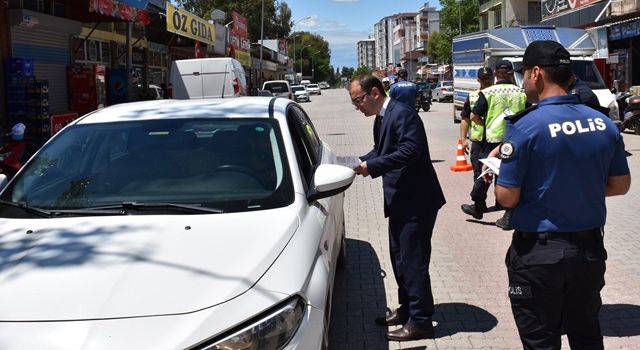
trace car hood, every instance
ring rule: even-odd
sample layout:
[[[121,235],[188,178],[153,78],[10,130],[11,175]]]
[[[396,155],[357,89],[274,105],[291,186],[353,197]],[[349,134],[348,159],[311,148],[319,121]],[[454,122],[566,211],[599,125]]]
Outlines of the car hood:
[[[188,313],[223,303],[245,292],[253,286],[269,268],[284,248],[298,227],[298,218],[290,208],[240,213],[193,215],[152,215],[42,219],[0,219],[0,311],[0,321],[86,320]]]

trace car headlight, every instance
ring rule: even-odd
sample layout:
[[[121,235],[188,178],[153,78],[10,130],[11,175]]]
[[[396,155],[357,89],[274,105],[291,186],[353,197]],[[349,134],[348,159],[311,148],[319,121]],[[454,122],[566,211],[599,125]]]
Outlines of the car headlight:
[[[612,121],[615,121],[620,120],[618,105],[616,101],[614,100],[608,105],[609,111],[609,116]]]
[[[305,313],[306,305],[302,298],[296,296],[240,326],[240,329],[233,330],[232,333],[219,340],[214,339],[211,343],[207,342],[203,345],[194,347],[193,349],[204,350],[276,350],[283,349],[293,337],[300,325]]]

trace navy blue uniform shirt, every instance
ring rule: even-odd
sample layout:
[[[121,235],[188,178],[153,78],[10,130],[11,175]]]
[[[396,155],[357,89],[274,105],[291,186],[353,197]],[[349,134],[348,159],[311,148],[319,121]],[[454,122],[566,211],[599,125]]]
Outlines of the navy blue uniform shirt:
[[[528,232],[570,232],[602,227],[606,222],[605,188],[608,176],[620,176],[629,174],[623,140],[618,130],[608,117],[599,112],[580,103],[577,97],[569,95],[545,98],[535,107],[513,116],[507,125],[504,143],[510,142],[512,146],[510,157],[502,160],[497,182],[500,186],[521,189],[520,200],[512,215],[512,225],[516,230]]]
[[[407,81],[400,81],[390,86],[390,92],[389,96],[394,99],[409,105],[410,106],[415,109],[415,103],[417,92],[417,87],[414,83]]]

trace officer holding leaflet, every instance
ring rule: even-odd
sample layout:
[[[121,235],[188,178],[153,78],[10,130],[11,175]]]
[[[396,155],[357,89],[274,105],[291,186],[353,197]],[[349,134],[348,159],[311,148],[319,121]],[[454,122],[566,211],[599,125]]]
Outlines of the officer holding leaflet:
[[[626,194],[630,185],[630,176],[622,136],[607,116],[579,102],[577,96],[567,95],[568,84],[572,75],[569,52],[556,41],[534,41],[526,49],[523,59],[524,88],[529,101],[538,105],[511,117],[507,125],[504,141],[498,149],[502,160],[500,175],[496,181],[496,199],[505,207],[512,208],[512,225],[515,230],[505,261],[508,269],[509,287],[508,291],[514,316],[524,349],[561,349],[561,327],[564,326],[572,349],[603,349],[603,341],[598,318],[601,305],[600,291],[604,285],[606,252],[603,243],[606,214],[605,197]]]

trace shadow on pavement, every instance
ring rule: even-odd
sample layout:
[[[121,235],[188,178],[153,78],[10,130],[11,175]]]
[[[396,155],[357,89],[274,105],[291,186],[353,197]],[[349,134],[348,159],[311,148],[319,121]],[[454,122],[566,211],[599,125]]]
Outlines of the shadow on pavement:
[[[606,304],[601,306],[600,317],[600,322],[603,336],[616,337],[628,337],[640,335],[640,306],[629,304]]]
[[[375,325],[374,319],[385,314],[387,310],[386,295],[383,277],[385,273],[381,268],[377,254],[369,242],[347,238],[347,262],[345,268],[336,274],[333,295],[331,320],[329,338],[329,349],[368,349],[389,349],[389,344],[386,338],[387,328]]]
[[[435,328],[436,338],[446,337],[461,332],[476,332],[480,333],[487,332],[496,327],[498,321],[496,317],[482,308],[472,305],[464,303],[445,303],[435,305],[433,318],[437,323]]]

